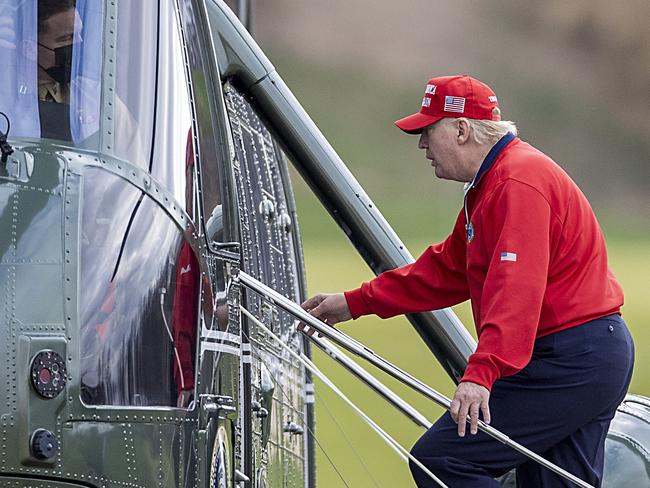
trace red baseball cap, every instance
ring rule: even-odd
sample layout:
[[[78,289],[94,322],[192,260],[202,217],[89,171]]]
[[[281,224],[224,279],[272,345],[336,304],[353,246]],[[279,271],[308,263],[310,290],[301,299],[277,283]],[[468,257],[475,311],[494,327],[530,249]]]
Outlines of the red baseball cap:
[[[426,127],[446,117],[464,117],[474,119],[499,121],[501,116],[496,95],[487,85],[467,75],[433,77],[427,83],[420,111],[414,114],[396,121],[395,125],[406,133],[413,134],[419,134]]]

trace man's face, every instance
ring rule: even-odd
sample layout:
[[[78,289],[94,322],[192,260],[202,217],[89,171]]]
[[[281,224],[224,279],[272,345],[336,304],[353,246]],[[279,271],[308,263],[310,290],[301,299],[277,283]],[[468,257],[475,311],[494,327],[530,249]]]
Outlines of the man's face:
[[[45,21],[39,35],[39,63],[42,67],[47,68],[55,65],[55,55],[54,50],[58,48],[67,46],[81,41],[79,33],[75,31],[75,25],[80,26],[80,18],[75,8],[70,9],[53,15]]]
[[[462,159],[462,147],[458,141],[458,120],[451,118],[449,119],[443,119],[429,126],[422,131],[418,144],[418,148],[424,150],[426,158],[431,161],[431,165],[435,168],[435,174],[439,178],[465,182],[472,180],[473,174],[469,174]]]

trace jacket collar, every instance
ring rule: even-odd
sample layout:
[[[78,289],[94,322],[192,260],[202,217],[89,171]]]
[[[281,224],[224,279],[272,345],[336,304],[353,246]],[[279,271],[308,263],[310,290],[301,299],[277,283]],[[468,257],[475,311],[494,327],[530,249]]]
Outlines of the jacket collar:
[[[514,133],[507,132],[490,150],[483,161],[473,180],[466,186],[466,191],[476,186],[482,177],[493,165],[499,155],[504,149],[515,137]]]

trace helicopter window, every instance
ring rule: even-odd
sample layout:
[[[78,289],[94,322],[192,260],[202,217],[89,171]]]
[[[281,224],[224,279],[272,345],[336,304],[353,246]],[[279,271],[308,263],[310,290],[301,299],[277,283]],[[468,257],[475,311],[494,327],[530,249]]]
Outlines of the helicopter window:
[[[199,288],[199,270],[195,254],[179,228],[154,201],[123,180],[98,168],[87,168],[84,173],[80,276],[80,309],[81,397],[84,403],[92,405],[167,406],[186,406],[194,387],[195,345]]]
[[[204,154],[200,161],[203,204],[205,219],[205,230],[207,237],[209,243],[222,242],[224,238],[224,234],[223,209],[221,195],[221,185],[219,177],[218,169],[215,164],[216,158],[209,158]]]
[[[42,137],[79,143],[99,130],[99,104],[101,89],[101,67],[103,3],[90,0],[40,0],[15,3],[4,1],[0,3],[0,60],[5,68],[0,79],[0,110],[8,115],[12,124],[11,137]]]
[[[157,89],[158,19],[158,2],[142,1],[121,1],[117,10],[117,25],[115,49],[109,50],[106,83],[112,83],[111,72],[114,68],[115,80],[114,92],[105,92],[105,96],[113,101],[104,109],[102,124],[102,150],[114,153],[118,158],[127,160],[141,167],[150,168]]]
[[[6,68],[0,78],[0,110],[8,115],[12,124],[10,137],[48,138],[91,149],[98,149],[149,169],[157,88],[158,16],[158,2],[119,2],[119,9],[108,11],[116,3],[93,0],[46,0],[14,2],[0,0],[0,61]]]
[[[160,53],[158,83],[159,101],[156,113],[155,143],[151,172],[155,179],[166,187],[176,197],[176,201],[183,205],[188,214],[192,217],[198,214],[195,210],[194,155],[191,127],[192,123],[190,102],[180,29],[175,13],[175,0],[165,0],[160,11]]]

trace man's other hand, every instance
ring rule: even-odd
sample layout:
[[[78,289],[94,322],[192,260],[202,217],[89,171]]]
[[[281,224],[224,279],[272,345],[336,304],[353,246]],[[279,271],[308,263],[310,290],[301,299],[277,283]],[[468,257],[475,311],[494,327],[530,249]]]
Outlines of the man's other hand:
[[[489,399],[490,393],[488,389],[481,385],[470,382],[461,382],[457,388],[451,404],[450,413],[453,419],[458,425],[458,435],[462,438],[465,434],[467,421],[466,421],[468,414],[470,417],[470,430],[471,434],[476,434],[478,430],[479,409],[482,414],[484,422],[490,423]]]
[[[318,294],[307,300],[301,304],[302,308],[317,318],[331,326],[337,323],[352,319],[347,302],[343,293],[337,293],[335,294]],[[303,323],[298,324],[298,330],[304,331],[310,336],[317,332]]]

